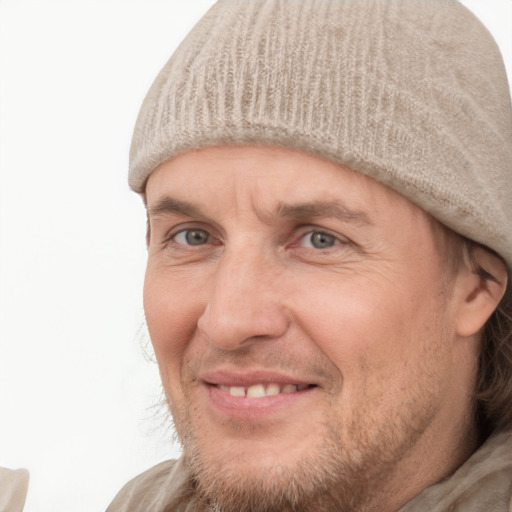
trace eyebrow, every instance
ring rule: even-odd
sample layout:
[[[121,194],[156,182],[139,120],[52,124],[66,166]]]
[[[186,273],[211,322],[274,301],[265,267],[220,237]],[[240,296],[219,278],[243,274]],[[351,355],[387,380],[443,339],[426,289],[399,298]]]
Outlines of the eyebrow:
[[[374,225],[366,213],[349,208],[345,205],[337,201],[315,201],[295,204],[290,204],[282,202],[275,208],[274,213],[278,217],[296,220],[301,220],[313,218],[323,218],[331,217],[336,218],[345,222],[351,222],[363,225]]]
[[[157,216],[163,214],[180,214],[192,217],[197,217],[204,218],[205,216],[198,207],[191,203],[175,199],[169,196],[163,196],[154,206],[146,208],[148,216]]]
[[[264,212],[257,212],[257,216],[264,222],[271,223],[273,218],[280,218],[294,220],[301,220],[333,217],[345,222],[350,222],[358,224],[371,226],[373,223],[365,212],[348,208],[347,206],[337,201],[314,201],[294,204],[280,202],[270,213]],[[154,206],[146,208],[148,216],[157,216],[163,214],[179,214],[191,217],[204,219],[209,217],[203,213],[199,207],[189,202],[176,199],[169,196],[163,196]]]

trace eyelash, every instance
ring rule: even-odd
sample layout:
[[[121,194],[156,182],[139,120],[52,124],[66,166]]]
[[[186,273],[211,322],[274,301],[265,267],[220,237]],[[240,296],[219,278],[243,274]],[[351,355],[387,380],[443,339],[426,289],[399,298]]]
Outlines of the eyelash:
[[[200,247],[208,244],[210,241],[215,239],[213,235],[206,229],[199,227],[192,226],[179,229],[174,228],[168,231],[163,238],[161,244],[163,248],[167,248],[172,245],[174,248],[188,250],[189,247]],[[206,243],[202,244],[190,244],[186,243],[186,239],[180,241],[176,239],[179,237],[186,237],[187,233],[191,233],[192,232],[198,232],[203,233],[207,236]]]
[[[306,240],[306,237],[309,237],[309,246],[302,245],[302,247],[306,247],[310,249],[319,250],[317,251],[330,249],[333,247],[346,244],[348,243],[348,240],[339,236],[337,236],[324,230],[312,230],[302,234],[299,238],[299,242]],[[316,235],[317,237],[316,242],[322,243],[322,239],[333,243],[327,247],[315,247],[313,239]]]
[[[181,245],[193,246],[204,245],[203,243],[196,244],[192,243],[185,243],[185,241],[180,242],[176,240],[181,234],[186,238],[188,233],[205,234],[206,238],[205,245],[213,236],[207,231],[203,229],[195,228],[189,228],[179,231],[171,236],[170,239]]]

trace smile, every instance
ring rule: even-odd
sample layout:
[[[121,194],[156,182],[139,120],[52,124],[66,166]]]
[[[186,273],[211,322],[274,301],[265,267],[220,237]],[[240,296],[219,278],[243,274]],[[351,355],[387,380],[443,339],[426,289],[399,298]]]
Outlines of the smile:
[[[298,385],[290,384],[281,385],[277,383],[273,383],[263,384],[259,383],[247,387],[245,386],[229,386],[219,385],[218,388],[234,397],[239,397],[260,398],[282,394],[295,393],[311,387],[313,385],[303,384]]]
[[[295,376],[278,371],[268,370],[260,368],[242,369],[224,367],[208,371],[201,374],[199,380],[202,384],[201,388],[206,392],[202,395],[205,399],[204,406],[211,409],[216,418],[239,420],[244,423],[264,420],[271,417],[275,419],[291,413],[291,408],[297,407],[313,393],[321,388],[320,383],[312,382],[311,375]]]

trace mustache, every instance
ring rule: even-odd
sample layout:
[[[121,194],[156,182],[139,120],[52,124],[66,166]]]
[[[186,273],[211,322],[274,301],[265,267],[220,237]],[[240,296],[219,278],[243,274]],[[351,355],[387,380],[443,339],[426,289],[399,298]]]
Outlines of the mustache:
[[[302,354],[297,352],[270,342],[261,341],[245,347],[241,346],[230,350],[226,350],[210,345],[200,350],[192,350],[184,356],[182,367],[182,379],[184,383],[198,381],[200,375],[206,372],[220,368],[228,368],[238,371],[259,369],[271,372],[281,373],[304,380],[325,383],[331,383],[340,380],[340,371],[328,358],[325,354],[319,351]]]

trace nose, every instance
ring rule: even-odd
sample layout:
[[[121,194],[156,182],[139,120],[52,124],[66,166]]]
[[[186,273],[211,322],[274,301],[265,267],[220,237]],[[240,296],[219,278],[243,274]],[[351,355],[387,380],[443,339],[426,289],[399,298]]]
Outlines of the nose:
[[[198,329],[213,345],[225,350],[233,350],[257,341],[275,339],[284,335],[288,328],[290,316],[282,300],[283,292],[279,282],[279,270],[258,254],[248,255],[246,250],[238,252],[233,250],[230,255],[226,252],[219,262],[215,277],[209,287],[209,295],[206,307],[198,322]]]

